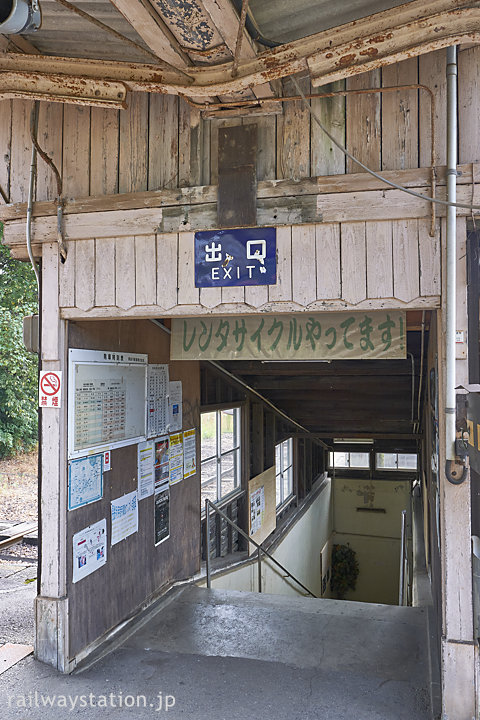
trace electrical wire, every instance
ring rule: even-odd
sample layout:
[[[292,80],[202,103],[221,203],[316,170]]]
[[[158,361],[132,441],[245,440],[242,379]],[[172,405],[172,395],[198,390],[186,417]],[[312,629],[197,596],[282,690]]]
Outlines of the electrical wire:
[[[428,196],[405,187],[393,181],[387,179],[370,168],[350,153],[327,129],[318,117],[317,113],[312,108],[301,88],[293,74],[290,78],[297,91],[301,98],[304,105],[320,128],[326,135],[340,150],[345,156],[358,165],[368,173],[377,179],[392,187],[408,194],[426,201],[432,203],[448,207],[452,207],[463,208],[471,211],[476,210],[480,211],[480,205],[457,203],[453,203]]]

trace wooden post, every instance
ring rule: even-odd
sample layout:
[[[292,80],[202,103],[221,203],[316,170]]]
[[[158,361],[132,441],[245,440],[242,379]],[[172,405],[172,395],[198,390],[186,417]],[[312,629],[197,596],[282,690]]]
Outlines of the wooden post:
[[[65,391],[67,350],[66,323],[60,319],[58,300],[59,289],[58,270],[59,261],[57,243],[44,244],[42,262],[42,370],[63,371],[62,384],[61,408],[43,408],[41,426],[42,436],[42,453],[41,474],[42,486],[41,509],[41,574],[40,593],[36,600],[36,635],[35,654],[38,659],[53,666],[63,672],[68,672],[68,601],[66,595],[66,562],[67,558],[66,535],[66,502],[67,482],[66,473],[67,463],[66,448],[67,402]]]

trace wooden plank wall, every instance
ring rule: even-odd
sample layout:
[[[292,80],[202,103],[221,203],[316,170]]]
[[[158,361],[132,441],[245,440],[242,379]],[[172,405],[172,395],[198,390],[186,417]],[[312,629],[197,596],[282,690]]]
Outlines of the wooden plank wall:
[[[430,220],[410,219],[377,222],[349,222],[277,227],[277,284],[271,286],[198,289],[194,287],[193,232],[75,240],[76,254],[60,267],[60,303],[65,317],[142,317],[234,312],[318,310],[339,310],[347,308],[418,307],[438,307],[440,292],[440,224],[433,239],[429,236]],[[300,256],[303,263],[294,262]]]
[[[258,179],[295,178],[360,171],[328,139],[299,102],[284,103],[284,114],[240,118],[201,120],[199,110],[172,96],[133,94],[125,111],[42,103],[39,121],[39,141],[63,172],[65,196],[70,197],[217,183],[218,128],[223,125],[256,123],[258,127]],[[337,139],[374,169],[402,169],[430,166],[430,103],[426,91],[409,90],[381,95],[363,95],[312,100],[312,106]],[[437,153],[436,164],[445,164],[445,77],[446,55],[443,50],[313,90],[317,94],[323,91],[393,86],[399,84],[424,83],[432,89],[436,98],[435,129]],[[30,101],[0,101],[0,184],[13,202],[26,201],[31,145],[29,135]],[[459,162],[480,162],[480,135],[476,121],[480,110],[477,69],[480,59],[480,48],[475,47],[459,51]],[[39,160],[37,200],[55,197],[55,186],[51,171]],[[286,79],[283,89],[285,96],[296,92],[291,82]],[[312,89],[305,78],[302,82],[304,91]]]
[[[111,469],[104,477],[104,492],[102,500],[69,512],[67,518],[68,535],[67,540],[67,588],[69,604],[69,657],[73,658],[79,651],[127,617],[147,599],[173,581],[190,577],[200,568],[200,484],[199,473],[170,487],[170,537],[158,546],[154,545],[154,496],[139,501],[139,525],[138,532],[112,547],[110,543],[111,531],[111,501],[137,488],[137,444],[112,450]],[[119,322],[71,323],[69,327],[69,346],[78,348],[132,350],[148,354],[150,363],[169,363],[169,337],[150,322],[122,321]],[[108,544],[106,566],[75,584],[72,583],[72,538],[75,533],[103,518],[107,519]],[[200,366],[198,362],[171,362],[169,366],[170,380],[182,380],[183,398],[183,430],[197,428],[197,458],[200,457],[199,433],[200,417]]]

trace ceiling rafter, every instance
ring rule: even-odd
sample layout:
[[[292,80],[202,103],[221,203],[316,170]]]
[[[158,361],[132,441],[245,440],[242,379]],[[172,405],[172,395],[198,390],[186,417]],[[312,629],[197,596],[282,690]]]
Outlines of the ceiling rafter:
[[[480,43],[480,7],[473,7],[467,0],[414,0],[406,5],[327,31],[282,46],[240,63],[237,77],[231,78],[232,63],[216,66],[188,68],[192,83],[180,82],[176,73],[151,65],[5,53],[0,55],[0,69],[3,73],[22,72],[34,87],[40,74],[45,75],[65,76],[66,91],[70,77],[122,82],[131,90],[182,95],[193,98],[231,95],[306,70],[314,74],[314,84],[321,84],[333,78],[339,79],[452,45],[468,41]]]

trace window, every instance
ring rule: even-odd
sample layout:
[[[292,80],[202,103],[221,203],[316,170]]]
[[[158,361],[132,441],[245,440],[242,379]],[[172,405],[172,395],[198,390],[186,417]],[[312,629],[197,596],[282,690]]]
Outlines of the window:
[[[293,442],[291,437],[275,446],[276,487],[276,504],[277,508],[285,503],[293,494]]]
[[[394,470],[413,471],[417,469],[417,454],[383,453],[376,453],[376,468],[384,470]]]
[[[241,407],[222,410],[218,410],[201,414],[201,501],[203,510],[206,497],[213,502],[218,502],[240,488],[241,468],[240,456],[241,416]]]
[[[329,459],[330,467],[341,468],[364,469],[369,469],[370,465],[369,456],[369,452],[340,452],[337,451],[329,453]]]

